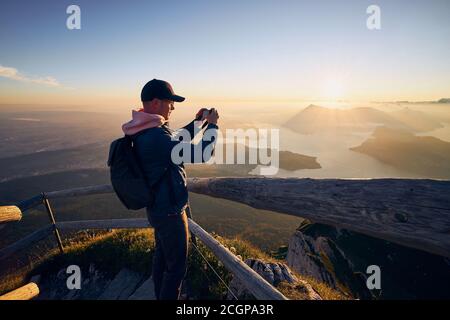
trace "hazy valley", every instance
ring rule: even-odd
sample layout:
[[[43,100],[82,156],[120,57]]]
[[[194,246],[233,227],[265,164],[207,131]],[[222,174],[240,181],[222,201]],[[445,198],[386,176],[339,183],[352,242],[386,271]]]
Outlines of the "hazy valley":
[[[221,113],[220,129],[278,128],[280,133],[280,168],[277,177],[342,178],[368,178],[391,177],[448,179],[450,175],[450,124],[450,104],[425,104],[395,103],[327,108],[315,104],[297,108],[267,108],[258,113],[256,108],[247,111],[254,115],[247,119],[236,113],[237,108],[224,109]],[[336,290],[366,299],[371,295],[360,288],[361,280],[353,275],[363,272],[363,265],[372,257],[364,254],[370,249],[373,257],[383,262],[393,272],[397,272],[395,261],[404,263],[419,264],[421,269],[391,280],[389,288],[381,297],[419,297],[428,284],[437,282],[430,276],[410,286],[408,281],[424,272],[445,278],[446,263],[440,257],[393,245],[386,242],[352,233],[316,226],[313,233],[301,229],[306,238],[298,237],[300,224],[307,222],[300,218],[252,208],[241,204],[191,193],[190,197],[194,218],[206,230],[227,237],[245,240],[266,253],[286,258],[293,270],[320,280]],[[106,159],[110,142],[121,135],[120,125],[129,120],[129,112],[102,113],[71,110],[40,110],[16,111],[7,108],[0,115],[0,204],[12,204],[43,192],[92,185],[110,183]],[[145,211],[133,212],[126,211],[114,195],[99,195],[72,199],[55,200],[52,204],[58,221],[139,217],[145,217]],[[8,225],[1,229],[0,248],[8,245],[49,222],[44,207],[28,211],[25,219],[18,224]],[[256,173],[258,165],[247,163],[241,164],[186,164],[188,177],[235,176],[248,176]],[[47,251],[54,244],[42,242],[22,261],[4,261],[0,267],[5,272],[39,258],[40,254]],[[286,246],[291,242],[298,246],[318,247],[317,257],[310,251],[311,265],[305,266],[291,250],[287,252]],[[323,269],[321,250],[329,251],[334,245],[345,251],[345,258],[330,252],[328,258],[339,270]],[[188,122],[194,112],[188,108],[176,115],[171,126],[177,128]],[[247,162],[249,153],[254,151],[251,141],[246,141],[245,153]],[[446,289],[439,287],[433,294],[438,297],[446,296]],[[231,141],[221,141],[218,145],[226,154],[226,145]],[[386,260],[386,254],[397,258]],[[68,239],[72,234],[62,235]],[[420,265],[425,258],[428,262]]]

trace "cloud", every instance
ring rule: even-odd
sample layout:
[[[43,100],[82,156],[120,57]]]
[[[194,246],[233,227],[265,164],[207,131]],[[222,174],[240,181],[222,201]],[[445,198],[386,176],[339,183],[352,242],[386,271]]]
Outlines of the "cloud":
[[[32,77],[25,75],[21,73],[16,69],[11,67],[5,67],[1,65],[0,66],[0,77],[3,77],[19,81],[25,82],[29,82],[48,86],[55,87],[61,87],[61,85],[55,78],[50,76],[44,77]]]

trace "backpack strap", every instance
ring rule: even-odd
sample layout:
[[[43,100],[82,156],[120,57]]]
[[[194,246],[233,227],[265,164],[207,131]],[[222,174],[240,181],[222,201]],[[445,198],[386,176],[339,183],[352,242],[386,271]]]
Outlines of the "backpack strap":
[[[134,141],[138,136],[153,128],[147,128],[133,135],[125,135],[125,138],[129,139],[132,146],[133,155],[142,173],[143,172],[142,165],[140,160],[138,156],[136,155],[134,147]],[[153,193],[159,185],[167,174],[171,175],[171,166],[173,165],[171,161],[169,161],[168,165],[165,169],[165,171],[156,182],[151,185],[148,183],[146,179],[144,179],[148,187]],[[174,197],[172,190],[169,190],[169,198],[171,203],[174,204],[176,203]],[[173,135],[171,131],[166,125],[162,125],[161,128],[165,131],[171,135]],[[171,183],[169,183],[169,188],[171,187]]]

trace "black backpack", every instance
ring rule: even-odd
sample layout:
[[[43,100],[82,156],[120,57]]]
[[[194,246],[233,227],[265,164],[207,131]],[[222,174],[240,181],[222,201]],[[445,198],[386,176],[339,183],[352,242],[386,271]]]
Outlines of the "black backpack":
[[[107,163],[110,168],[110,177],[113,188],[117,196],[127,209],[136,210],[151,206],[154,201],[154,190],[165,174],[152,186],[149,185],[142,171],[139,160],[136,156],[134,149],[133,140],[137,135],[133,136],[126,135],[112,142],[110,147],[108,161]]]

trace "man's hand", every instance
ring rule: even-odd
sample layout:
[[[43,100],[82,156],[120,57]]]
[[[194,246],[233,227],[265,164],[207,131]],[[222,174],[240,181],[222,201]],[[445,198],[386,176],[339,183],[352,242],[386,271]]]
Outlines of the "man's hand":
[[[197,113],[195,117],[195,120],[200,121],[202,121],[206,119],[207,118],[203,116],[203,112],[209,110],[206,108],[201,108]]]
[[[210,109],[209,111],[211,111],[205,117],[204,112],[207,111],[209,110],[207,108],[201,108],[197,113],[195,119],[198,121],[202,121],[206,119],[208,123],[210,123],[217,124],[217,123],[219,116],[217,110],[214,108]]]
[[[210,109],[210,113],[206,116],[206,119],[208,123],[216,124],[217,126],[217,120],[218,122],[219,115],[216,109],[215,108],[211,108],[213,109]]]

